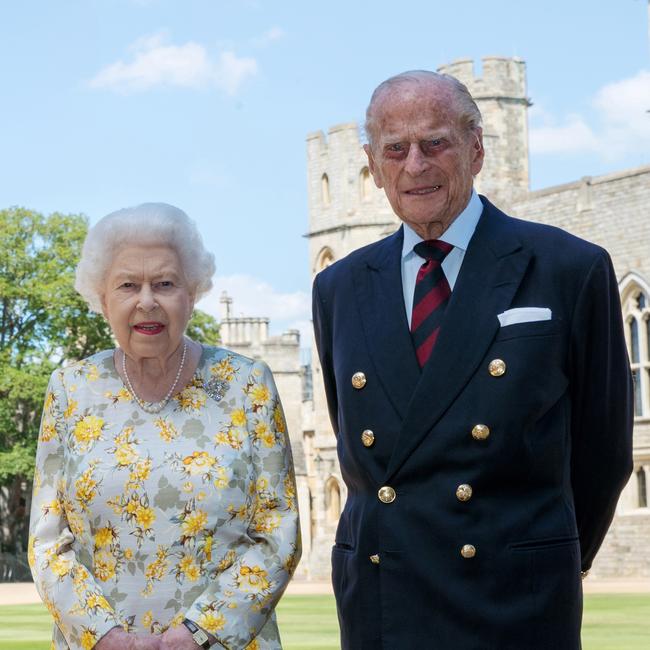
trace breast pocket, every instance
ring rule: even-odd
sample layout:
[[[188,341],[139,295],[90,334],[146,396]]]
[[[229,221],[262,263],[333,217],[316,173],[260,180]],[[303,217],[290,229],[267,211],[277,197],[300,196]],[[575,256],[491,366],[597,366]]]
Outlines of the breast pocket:
[[[560,334],[563,330],[563,322],[559,319],[553,319],[551,320],[518,323],[501,327],[498,332],[495,341],[503,341],[515,338],[552,336],[553,335]]]

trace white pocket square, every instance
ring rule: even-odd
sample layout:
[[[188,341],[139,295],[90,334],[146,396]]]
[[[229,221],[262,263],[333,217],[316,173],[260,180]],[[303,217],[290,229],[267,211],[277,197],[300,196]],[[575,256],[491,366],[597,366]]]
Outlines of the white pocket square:
[[[552,312],[550,308],[534,307],[523,307],[510,309],[501,313],[497,316],[500,323],[501,327],[521,323],[551,320],[552,316]]]

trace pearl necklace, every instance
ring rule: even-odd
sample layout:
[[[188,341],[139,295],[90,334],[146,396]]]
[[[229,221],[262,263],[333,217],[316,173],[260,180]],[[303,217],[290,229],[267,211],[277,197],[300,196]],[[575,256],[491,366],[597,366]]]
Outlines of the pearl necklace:
[[[174,382],[164,398],[158,402],[153,403],[144,401],[136,394],[129,377],[126,366],[126,356],[123,350],[122,367],[124,377],[129,391],[136,402],[142,410],[150,414],[157,414],[166,406],[175,390],[183,370],[186,357],[187,347],[187,341],[185,340],[180,364]]]

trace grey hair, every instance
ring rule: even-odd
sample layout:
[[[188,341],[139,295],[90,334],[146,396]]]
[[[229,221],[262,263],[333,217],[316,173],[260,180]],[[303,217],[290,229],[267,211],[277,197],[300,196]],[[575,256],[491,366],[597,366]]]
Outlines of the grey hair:
[[[430,82],[441,84],[446,86],[451,90],[461,127],[470,131],[474,131],[482,125],[482,117],[478,107],[467,87],[455,77],[449,74],[423,70],[410,70],[391,77],[381,83],[373,92],[366,113],[365,129],[366,135],[372,147],[375,134],[375,108],[379,99],[390,90],[401,85],[415,85]]]
[[[176,251],[185,277],[196,301],[212,288],[212,277],[215,271],[214,255],[206,250],[196,224],[180,209],[166,203],[144,203],[137,206],[118,210],[104,217],[88,230],[76,272],[75,287],[93,311],[102,313],[102,300],[108,270],[117,251],[128,245],[168,246]]]

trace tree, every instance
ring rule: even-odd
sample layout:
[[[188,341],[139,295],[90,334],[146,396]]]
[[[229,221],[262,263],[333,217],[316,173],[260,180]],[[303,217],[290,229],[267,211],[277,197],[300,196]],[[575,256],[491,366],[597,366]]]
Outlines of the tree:
[[[88,226],[87,218],[82,215],[66,215],[55,213],[47,217],[23,208],[0,210],[0,517],[0,550],[21,554],[26,548],[27,519],[36,445],[44,395],[51,372],[62,363],[84,358],[102,349],[115,347],[110,329],[102,316],[91,311],[74,289],[74,274]],[[196,341],[212,344],[218,341],[218,325],[212,316],[196,311],[187,331]]]

